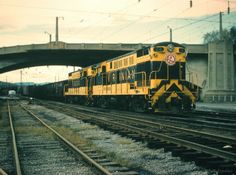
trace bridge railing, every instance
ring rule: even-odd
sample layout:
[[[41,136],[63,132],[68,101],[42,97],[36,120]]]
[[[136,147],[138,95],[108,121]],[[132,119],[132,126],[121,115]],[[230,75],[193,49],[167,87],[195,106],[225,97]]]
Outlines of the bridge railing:
[[[8,54],[17,53],[25,52],[29,50],[47,49],[49,47],[45,44],[32,44],[30,45],[19,45],[15,46],[5,47],[0,48],[0,55]]]

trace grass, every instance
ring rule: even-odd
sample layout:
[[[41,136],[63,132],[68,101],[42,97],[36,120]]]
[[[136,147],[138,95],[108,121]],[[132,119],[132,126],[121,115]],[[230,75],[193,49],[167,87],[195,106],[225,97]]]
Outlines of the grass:
[[[84,124],[86,125],[83,125],[78,128],[80,131],[83,130],[94,129],[98,128],[98,127],[94,125],[90,125]]]
[[[124,159],[124,157],[119,156],[114,152],[108,152],[102,148],[98,148],[97,146],[93,144],[91,140],[99,139],[95,135],[86,139],[84,137],[77,135],[79,134],[75,131],[78,130],[86,130],[95,129],[99,127],[92,125],[83,125],[81,126],[75,130],[76,129],[72,129],[63,127],[59,127],[55,128],[55,130],[62,134],[62,135],[75,145],[79,147],[82,143],[82,145],[87,145],[93,149],[97,151],[101,154],[105,155],[109,160],[114,161],[118,163],[123,166],[125,166],[131,168],[136,168],[139,166],[133,162],[126,159]],[[117,144],[125,145],[133,143],[131,142],[133,141],[126,139],[124,139],[120,138],[122,139],[118,139],[114,142]]]
[[[115,143],[123,145],[131,144],[133,142],[131,140],[125,139],[119,138],[121,139],[117,139],[115,142]]]
[[[63,127],[54,127],[55,130],[68,140],[76,146],[85,145],[91,146],[93,144],[90,142],[86,139],[80,136],[74,131],[71,129]]]
[[[121,156],[119,156],[114,152],[105,152],[104,150],[100,149],[99,152],[105,155],[108,159],[118,163],[123,166],[128,167],[134,169],[139,167],[139,165],[134,163],[134,162],[127,159],[123,159],[125,158]]]
[[[86,125],[88,124],[83,125],[76,129],[68,128],[67,127],[60,124],[61,125],[54,126],[53,128],[64,137],[80,149],[81,145],[85,145],[97,151],[107,157],[109,160],[114,161],[118,163],[123,166],[125,166],[131,168],[138,168],[138,165],[134,163],[134,162],[127,159],[124,159],[124,157],[119,156],[114,152],[106,152],[108,151],[101,148],[99,148],[95,145],[92,142],[93,139],[97,139],[96,135],[92,137],[87,139],[82,136],[78,134],[78,131],[94,129],[98,128],[97,126],[91,125]],[[123,139],[122,138],[117,140],[116,139],[115,143],[124,145],[129,144],[133,143],[132,142],[131,140]]]
[[[46,128],[31,126],[26,126],[22,127],[17,127],[15,128],[15,132],[25,134],[29,133],[30,130],[30,133],[36,136],[43,136],[47,138],[52,139],[54,137],[52,133],[48,130],[44,129]]]

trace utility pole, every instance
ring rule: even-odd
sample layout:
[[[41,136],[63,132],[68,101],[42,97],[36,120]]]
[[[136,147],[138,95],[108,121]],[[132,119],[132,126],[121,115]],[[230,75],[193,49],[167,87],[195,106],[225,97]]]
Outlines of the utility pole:
[[[170,36],[170,42],[172,42],[172,28],[168,26],[167,28],[169,28]]]
[[[55,40],[57,45],[59,39],[58,32],[58,19],[60,18],[56,17],[56,27]]]
[[[230,1],[228,0],[228,14],[230,14]]]
[[[220,40],[223,40],[223,33],[222,20],[222,12],[220,12],[219,15],[219,28]]]
[[[59,38],[59,31],[58,22],[60,18],[64,20],[64,17],[56,17],[56,29],[55,38],[56,44],[58,44]]]

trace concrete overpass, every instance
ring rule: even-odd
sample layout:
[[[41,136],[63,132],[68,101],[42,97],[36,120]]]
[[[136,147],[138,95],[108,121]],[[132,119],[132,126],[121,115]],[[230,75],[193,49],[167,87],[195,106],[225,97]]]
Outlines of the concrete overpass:
[[[0,48],[0,73],[22,68],[35,66],[46,65],[64,65],[79,66],[83,67],[86,66],[121,55],[134,50],[147,46],[152,44],[114,44],[98,43],[100,44],[92,43],[78,43],[76,44],[59,42],[58,44],[51,42],[53,43],[41,44],[24,45],[18,46],[6,47]],[[207,55],[208,51],[206,45],[186,45],[191,55],[195,54],[199,55]]]
[[[144,46],[149,46],[152,44],[144,44],[140,43],[134,44],[126,44],[118,43],[120,44],[100,43],[77,43],[51,42],[53,43],[25,45],[0,48],[0,73],[22,68],[45,65],[64,65],[79,66],[83,67],[124,54],[128,52],[142,48]],[[208,101],[215,101],[216,98],[222,101],[219,97],[227,95],[227,97],[222,97],[227,101],[232,101],[236,100],[235,87],[236,81],[235,77],[236,77],[234,69],[236,62],[236,48],[233,49],[233,45],[223,42],[219,44],[217,43],[212,45],[194,44],[184,44],[187,48],[189,53],[187,65],[187,79],[204,88],[209,90],[210,86],[210,94],[209,99],[207,96]],[[220,68],[224,68],[224,72],[220,73]],[[213,82],[214,86],[209,85],[209,82]],[[226,85],[221,86],[222,83]],[[208,62],[209,58],[211,63]],[[226,60],[232,60],[230,62]]]

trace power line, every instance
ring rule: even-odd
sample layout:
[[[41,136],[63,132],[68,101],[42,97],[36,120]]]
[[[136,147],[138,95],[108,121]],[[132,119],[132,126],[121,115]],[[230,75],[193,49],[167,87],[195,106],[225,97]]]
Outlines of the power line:
[[[211,16],[209,16],[203,19],[200,19],[196,21],[183,25],[172,29],[175,30],[173,31],[179,30],[183,28],[187,27],[196,23],[198,23],[206,19],[211,18],[217,15],[219,15],[217,14],[219,13],[215,14]],[[169,32],[164,32],[162,33],[149,38],[149,39],[144,40],[143,42],[145,42],[153,39],[159,37],[168,33],[170,32],[168,31]]]
[[[184,13],[185,12],[186,12],[191,8],[188,7],[186,8],[176,15],[175,14],[176,17]],[[172,21],[174,19],[172,18],[168,18],[171,19],[169,21],[165,21],[160,24],[160,26],[163,26],[167,23]],[[163,35],[167,33],[168,33],[170,32],[166,32],[162,33]],[[186,18],[181,18],[184,19],[189,20]],[[177,18],[173,18],[176,19],[179,19]],[[145,32],[144,36],[146,34]],[[135,36],[135,38],[136,38],[136,37]]]
[[[124,15],[126,13],[121,13],[121,12],[126,10],[131,7],[132,7],[137,4],[141,2],[137,1],[135,2],[130,4],[124,8],[117,10],[116,12],[107,14],[109,18],[110,17],[112,13],[113,15],[116,14],[120,14]],[[85,27],[82,29],[76,32],[76,33],[80,33],[84,31],[89,29],[90,27],[91,29],[91,25],[86,27]],[[99,23],[104,22],[104,18],[100,19],[99,22],[98,20],[96,24],[101,24]]]
[[[194,5],[194,7],[199,6],[203,4],[208,3],[209,0],[207,0],[203,2],[196,5]],[[188,8],[184,10],[180,13],[176,16],[178,16],[183,13],[191,9],[191,5],[190,8]],[[169,22],[169,23],[174,19],[170,19],[172,20],[162,23],[161,26],[162,26]],[[168,33],[169,32],[165,32],[161,34],[161,36]],[[191,19],[190,19],[188,20],[193,20]],[[192,24],[191,22],[190,25]],[[201,21],[203,21],[202,19]],[[176,30],[175,28],[174,30]],[[217,22],[218,24],[218,21]],[[193,21],[193,23],[194,23],[194,22]],[[178,28],[177,29],[178,31]]]
[[[187,18],[168,18],[171,20],[167,21],[166,21],[160,24],[160,26],[162,26],[166,24],[167,23],[169,23],[174,20],[194,20],[195,22],[195,19]],[[176,17],[190,10],[191,8],[192,7],[188,7],[186,8],[176,15],[175,14]],[[193,6],[196,7],[197,7],[208,2],[208,0],[204,0],[206,1],[199,3]],[[169,32],[165,32],[160,35],[163,35],[167,33],[169,33]],[[146,34],[145,32],[144,36]]]
[[[187,31],[187,32],[183,30],[181,33],[176,33],[176,35],[184,41],[185,41],[186,43],[185,38],[193,37],[198,38],[197,36],[203,35],[203,33],[205,33],[208,28],[208,30],[212,30],[211,28],[216,26],[209,26],[209,24],[207,23],[202,24],[200,23],[201,24],[195,27],[193,27],[195,28]]]
[[[30,6],[22,5],[6,4],[0,4],[0,6],[11,7],[21,8],[34,9],[46,10],[61,11],[69,12],[80,13],[92,14],[99,15],[106,15],[104,16],[111,15],[109,16],[114,15],[120,16],[118,15],[123,15],[123,13],[115,12],[96,11],[80,10],[70,9],[58,8],[46,7]],[[148,15],[132,14],[126,13],[126,16],[133,17],[137,17],[154,18],[163,18],[161,17],[160,17],[152,15]],[[139,1],[136,3],[132,3],[135,4],[141,3]],[[132,5],[132,4],[130,5],[131,7]]]
[[[179,38],[184,38],[188,37],[188,34],[186,34],[190,31],[192,36],[193,32],[195,36],[195,33],[196,35],[195,31],[198,30],[196,31],[202,33],[207,30],[204,29],[209,29],[211,27],[216,27],[215,24],[217,24],[217,28],[218,26],[219,20],[215,21],[210,21],[211,22],[216,23],[214,24],[210,26],[209,27],[209,20],[205,20],[202,22],[206,22],[204,23],[200,23],[200,25],[195,27],[193,28],[195,29],[192,29],[186,32],[187,31],[184,31],[179,34],[179,33],[175,35],[178,35]],[[224,24],[228,24],[229,25],[225,25],[224,28],[228,28],[233,26],[231,25],[235,23],[229,22],[227,22],[231,19],[230,18],[235,18],[235,16],[231,15],[230,16],[230,17],[228,16],[230,15],[226,15],[225,19],[223,21]],[[185,36],[181,37],[183,33],[183,35]],[[216,16],[217,18],[219,17],[217,16]],[[199,30],[200,29],[202,30]]]
[[[172,29],[175,31],[176,31],[186,27],[193,26],[191,25],[204,21],[202,22],[206,21],[207,23],[207,20],[205,19],[207,19],[218,16],[218,12],[217,14],[214,14],[210,16],[205,17],[207,18],[200,19],[194,22],[189,23]],[[149,38],[149,39],[143,41],[143,42],[148,41],[161,36],[170,33],[168,32],[164,32],[160,34]],[[192,31],[191,29],[191,33],[194,33]],[[218,23],[220,22],[218,21],[217,21]],[[229,27],[228,25],[227,27]]]
[[[138,19],[129,23],[130,24],[127,24],[123,27],[118,30],[115,31],[111,33],[105,37],[104,36],[103,40],[108,38],[114,35],[115,35],[120,32],[132,25],[141,20],[144,18],[145,18],[145,16],[152,14],[152,13],[157,11],[158,10],[159,10],[164,7],[170,4],[168,3],[170,2],[174,2],[171,0],[167,1],[169,2],[165,2],[165,4],[161,6],[161,7],[157,9],[153,9],[152,11],[143,16],[142,16]]]

